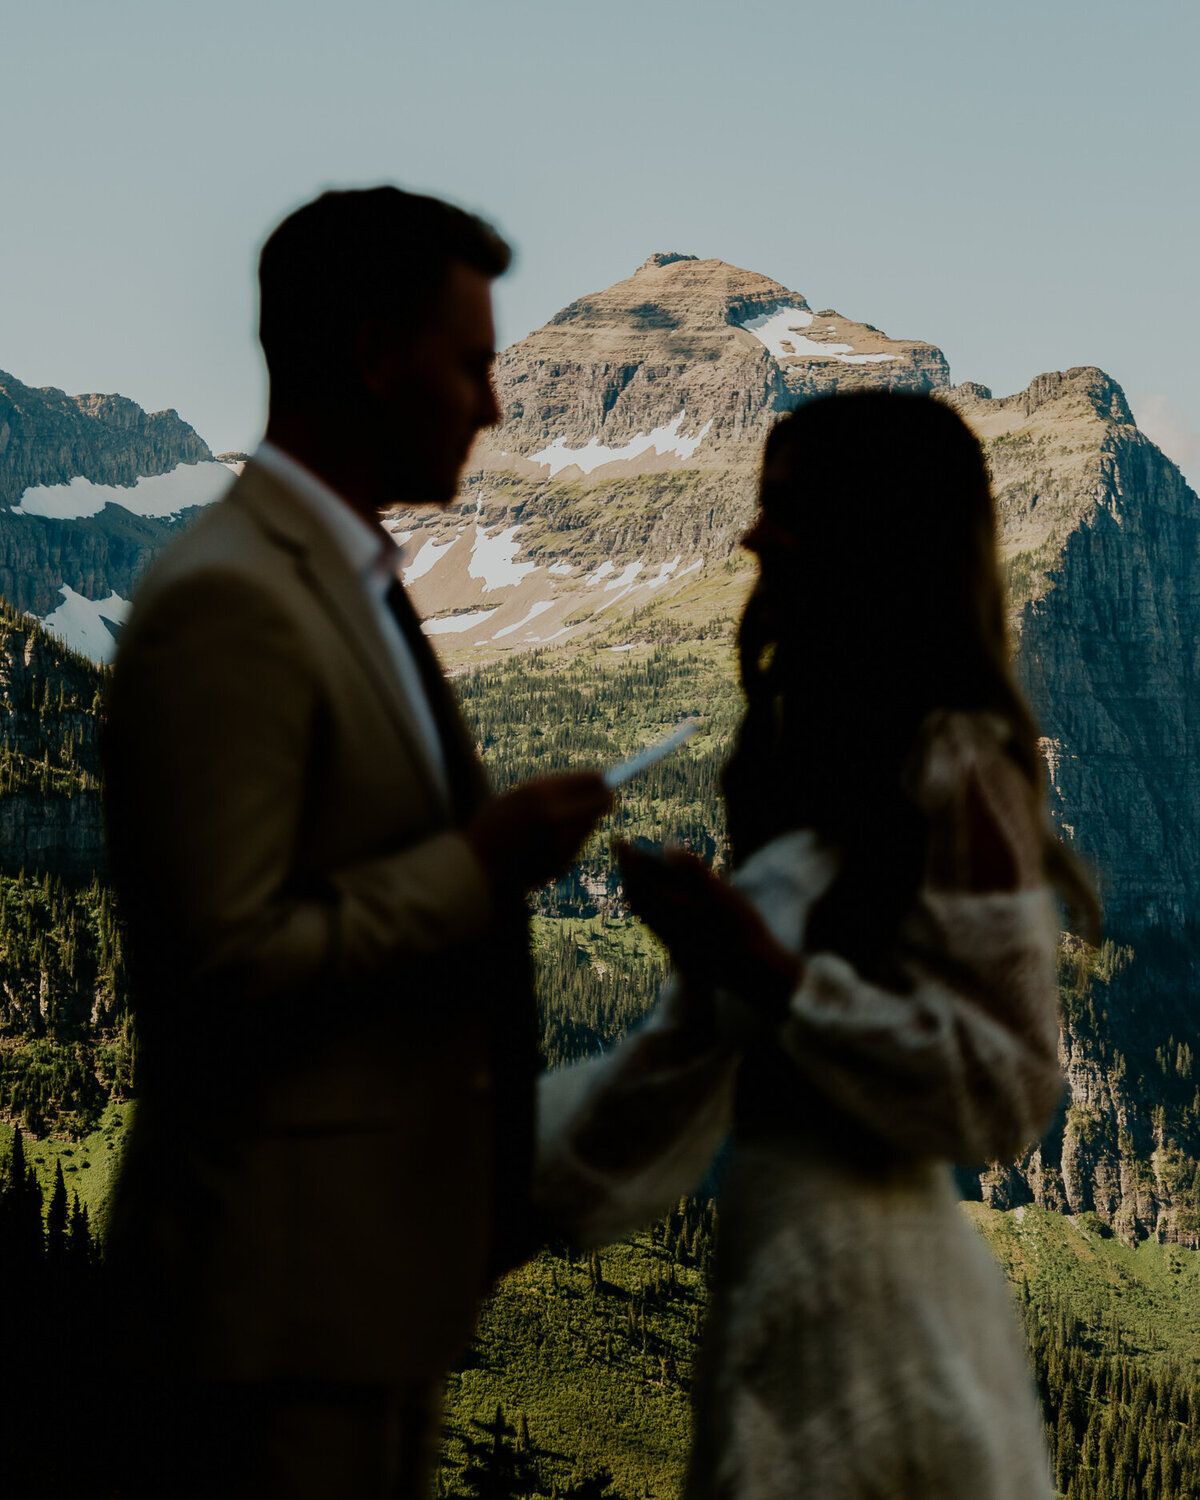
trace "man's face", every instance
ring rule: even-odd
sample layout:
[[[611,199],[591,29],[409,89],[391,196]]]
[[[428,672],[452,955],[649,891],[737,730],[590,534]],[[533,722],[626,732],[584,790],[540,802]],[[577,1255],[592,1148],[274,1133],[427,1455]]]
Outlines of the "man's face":
[[[388,492],[386,502],[449,504],[456,495],[461,471],[477,431],[497,423],[501,416],[491,381],[495,339],[488,277],[462,262],[452,262],[439,303],[418,333],[402,341],[385,327],[373,330],[374,346],[364,355],[364,380],[376,399],[379,422],[379,458],[386,471],[380,479]]]

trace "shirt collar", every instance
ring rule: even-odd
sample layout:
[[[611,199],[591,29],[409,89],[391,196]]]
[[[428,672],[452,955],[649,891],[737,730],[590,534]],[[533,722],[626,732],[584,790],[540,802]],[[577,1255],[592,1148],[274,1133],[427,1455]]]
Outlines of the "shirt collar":
[[[281,483],[322,522],[345,559],[357,575],[364,578],[394,578],[400,562],[400,549],[380,525],[373,525],[362,517],[325,481],[277,445],[264,439],[259,443],[252,460]]]

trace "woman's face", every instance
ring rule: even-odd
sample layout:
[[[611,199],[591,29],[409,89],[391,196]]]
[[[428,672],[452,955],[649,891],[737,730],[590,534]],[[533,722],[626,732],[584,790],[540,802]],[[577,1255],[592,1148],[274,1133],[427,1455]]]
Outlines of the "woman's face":
[[[742,538],[742,545],[758,558],[760,574],[758,593],[785,599],[798,582],[801,543],[798,533],[789,522],[795,507],[794,488],[791,478],[792,470],[791,444],[783,444],[765,463],[761,484],[759,509],[751,526]]]

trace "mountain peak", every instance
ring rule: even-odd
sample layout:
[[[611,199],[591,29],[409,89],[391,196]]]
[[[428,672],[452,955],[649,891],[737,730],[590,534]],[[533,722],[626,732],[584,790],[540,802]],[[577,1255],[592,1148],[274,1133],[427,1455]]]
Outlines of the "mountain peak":
[[[495,383],[506,421],[482,437],[472,458],[473,471],[516,471],[533,480],[574,466],[584,478],[612,464],[636,464],[636,471],[727,466],[730,447],[757,446],[777,414],[818,393],[874,385],[913,390],[942,389],[950,384],[944,356],[931,345],[889,337],[878,329],[828,310],[817,315],[802,294],[767,276],[722,261],[672,251],[651,254],[632,276],[575,300],[497,360]]]
[[[696,261],[700,258],[693,255],[677,252],[655,252],[648,257],[639,268],[639,272],[664,267],[668,265],[684,261]]]

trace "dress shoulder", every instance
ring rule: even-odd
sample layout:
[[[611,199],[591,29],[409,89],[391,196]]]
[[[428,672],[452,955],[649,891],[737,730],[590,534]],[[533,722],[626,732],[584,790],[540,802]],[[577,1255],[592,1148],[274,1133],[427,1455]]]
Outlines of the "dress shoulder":
[[[929,714],[922,723],[906,772],[906,790],[924,807],[936,806],[954,791],[974,767],[996,764],[1001,758],[1007,759],[1014,732],[1006,719],[997,713],[942,709]]]
[[[1013,731],[1005,719],[994,713],[941,711],[926,718],[906,774],[905,789],[929,821],[927,883],[932,889],[971,891],[1026,888],[1042,880],[1046,817],[1037,789],[1012,754]]]

